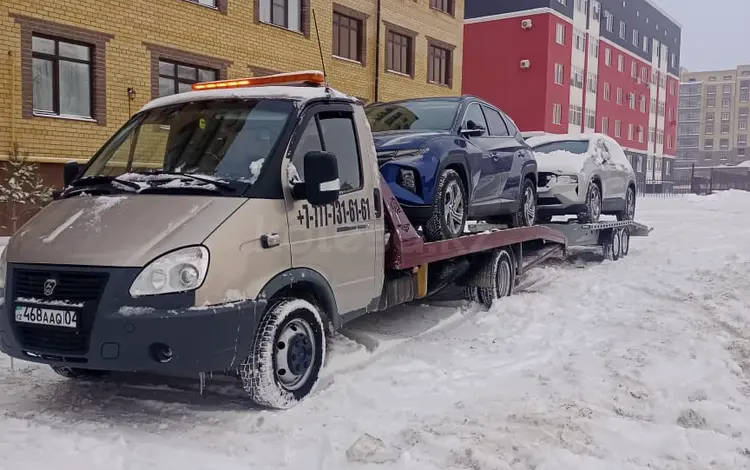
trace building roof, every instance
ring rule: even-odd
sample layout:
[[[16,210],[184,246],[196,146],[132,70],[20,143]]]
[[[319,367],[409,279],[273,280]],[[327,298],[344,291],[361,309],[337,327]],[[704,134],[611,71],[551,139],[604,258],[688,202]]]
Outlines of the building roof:
[[[358,102],[357,98],[348,95],[331,88],[321,87],[291,86],[253,86],[228,89],[219,89],[200,91],[193,91],[175,94],[155,99],[142,107],[140,111],[187,102],[226,99],[249,99],[253,98],[284,99],[305,102],[315,99],[334,98],[354,102]]]

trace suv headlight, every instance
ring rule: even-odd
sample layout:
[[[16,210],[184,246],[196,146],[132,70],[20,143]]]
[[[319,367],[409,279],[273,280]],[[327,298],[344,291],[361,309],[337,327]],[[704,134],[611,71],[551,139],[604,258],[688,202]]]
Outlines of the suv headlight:
[[[557,178],[557,182],[560,184],[577,184],[578,182],[578,176],[576,175],[558,175]]]
[[[199,288],[204,282],[209,267],[209,250],[203,246],[192,246],[170,252],[157,258],[144,267],[131,286],[129,291],[132,297],[138,297],[190,291]]]

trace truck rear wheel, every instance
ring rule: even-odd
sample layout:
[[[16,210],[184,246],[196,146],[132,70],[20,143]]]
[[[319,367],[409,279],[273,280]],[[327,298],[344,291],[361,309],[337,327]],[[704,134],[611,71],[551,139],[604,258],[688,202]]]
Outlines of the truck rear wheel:
[[[308,301],[300,299],[283,298],[270,305],[261,321],[249,356],[242,364],[239,371],[243,386],[252,401],[261,406],[278,409],[289,409],[312,393],[317,383],[324,363],[326,347],[324,326],[319,309]]]
[[[506,248],[492,250],[491,256],[482,261],[477,270],[469,286],[465,287],[464,294],[466,299],[472,301],[477,301],[489,309],[495,300],[504,297],[512,295],[516,279],[516,272],[514,258],[511,251]]]

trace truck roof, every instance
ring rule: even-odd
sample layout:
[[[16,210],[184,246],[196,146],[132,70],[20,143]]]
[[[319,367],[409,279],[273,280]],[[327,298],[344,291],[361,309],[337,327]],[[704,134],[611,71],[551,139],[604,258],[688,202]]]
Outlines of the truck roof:
[[[195,101],[200,101],[237,98],[238,99],[257,98],[280,99],[286,99],[305,102],[315,99],[331,98],[358,103],[358,99],[334,89],[321,86],[316,87],[302,86],[272,85],[274,86],[253,86],[185,92],[158,98],[148,103],[141,108],[140,112],[159,107]]]

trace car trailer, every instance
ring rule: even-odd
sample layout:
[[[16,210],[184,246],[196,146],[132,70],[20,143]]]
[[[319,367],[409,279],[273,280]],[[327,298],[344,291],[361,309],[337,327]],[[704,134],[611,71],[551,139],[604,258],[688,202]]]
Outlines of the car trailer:
[[[462,286],[466,299],[490,306],[495,299],[511,295],[522,274],[553,256],[565,256],[569,247],[593,246],[602,248],[604,256],[615,261],[629,253],[630,237],[647,237],[652,229],[635,221],[618,221],[583,224],[577,221],[545,224],[526,227],[500,229],[496,226],[480,223],[467,226],[467,234],[457,238],[431,242],[426,242],[409,220],[387,184],[383,182],[382,187],[386,227],[385,280],[378,310],[383,310],[399,304],[432,296],[450,285]]]

